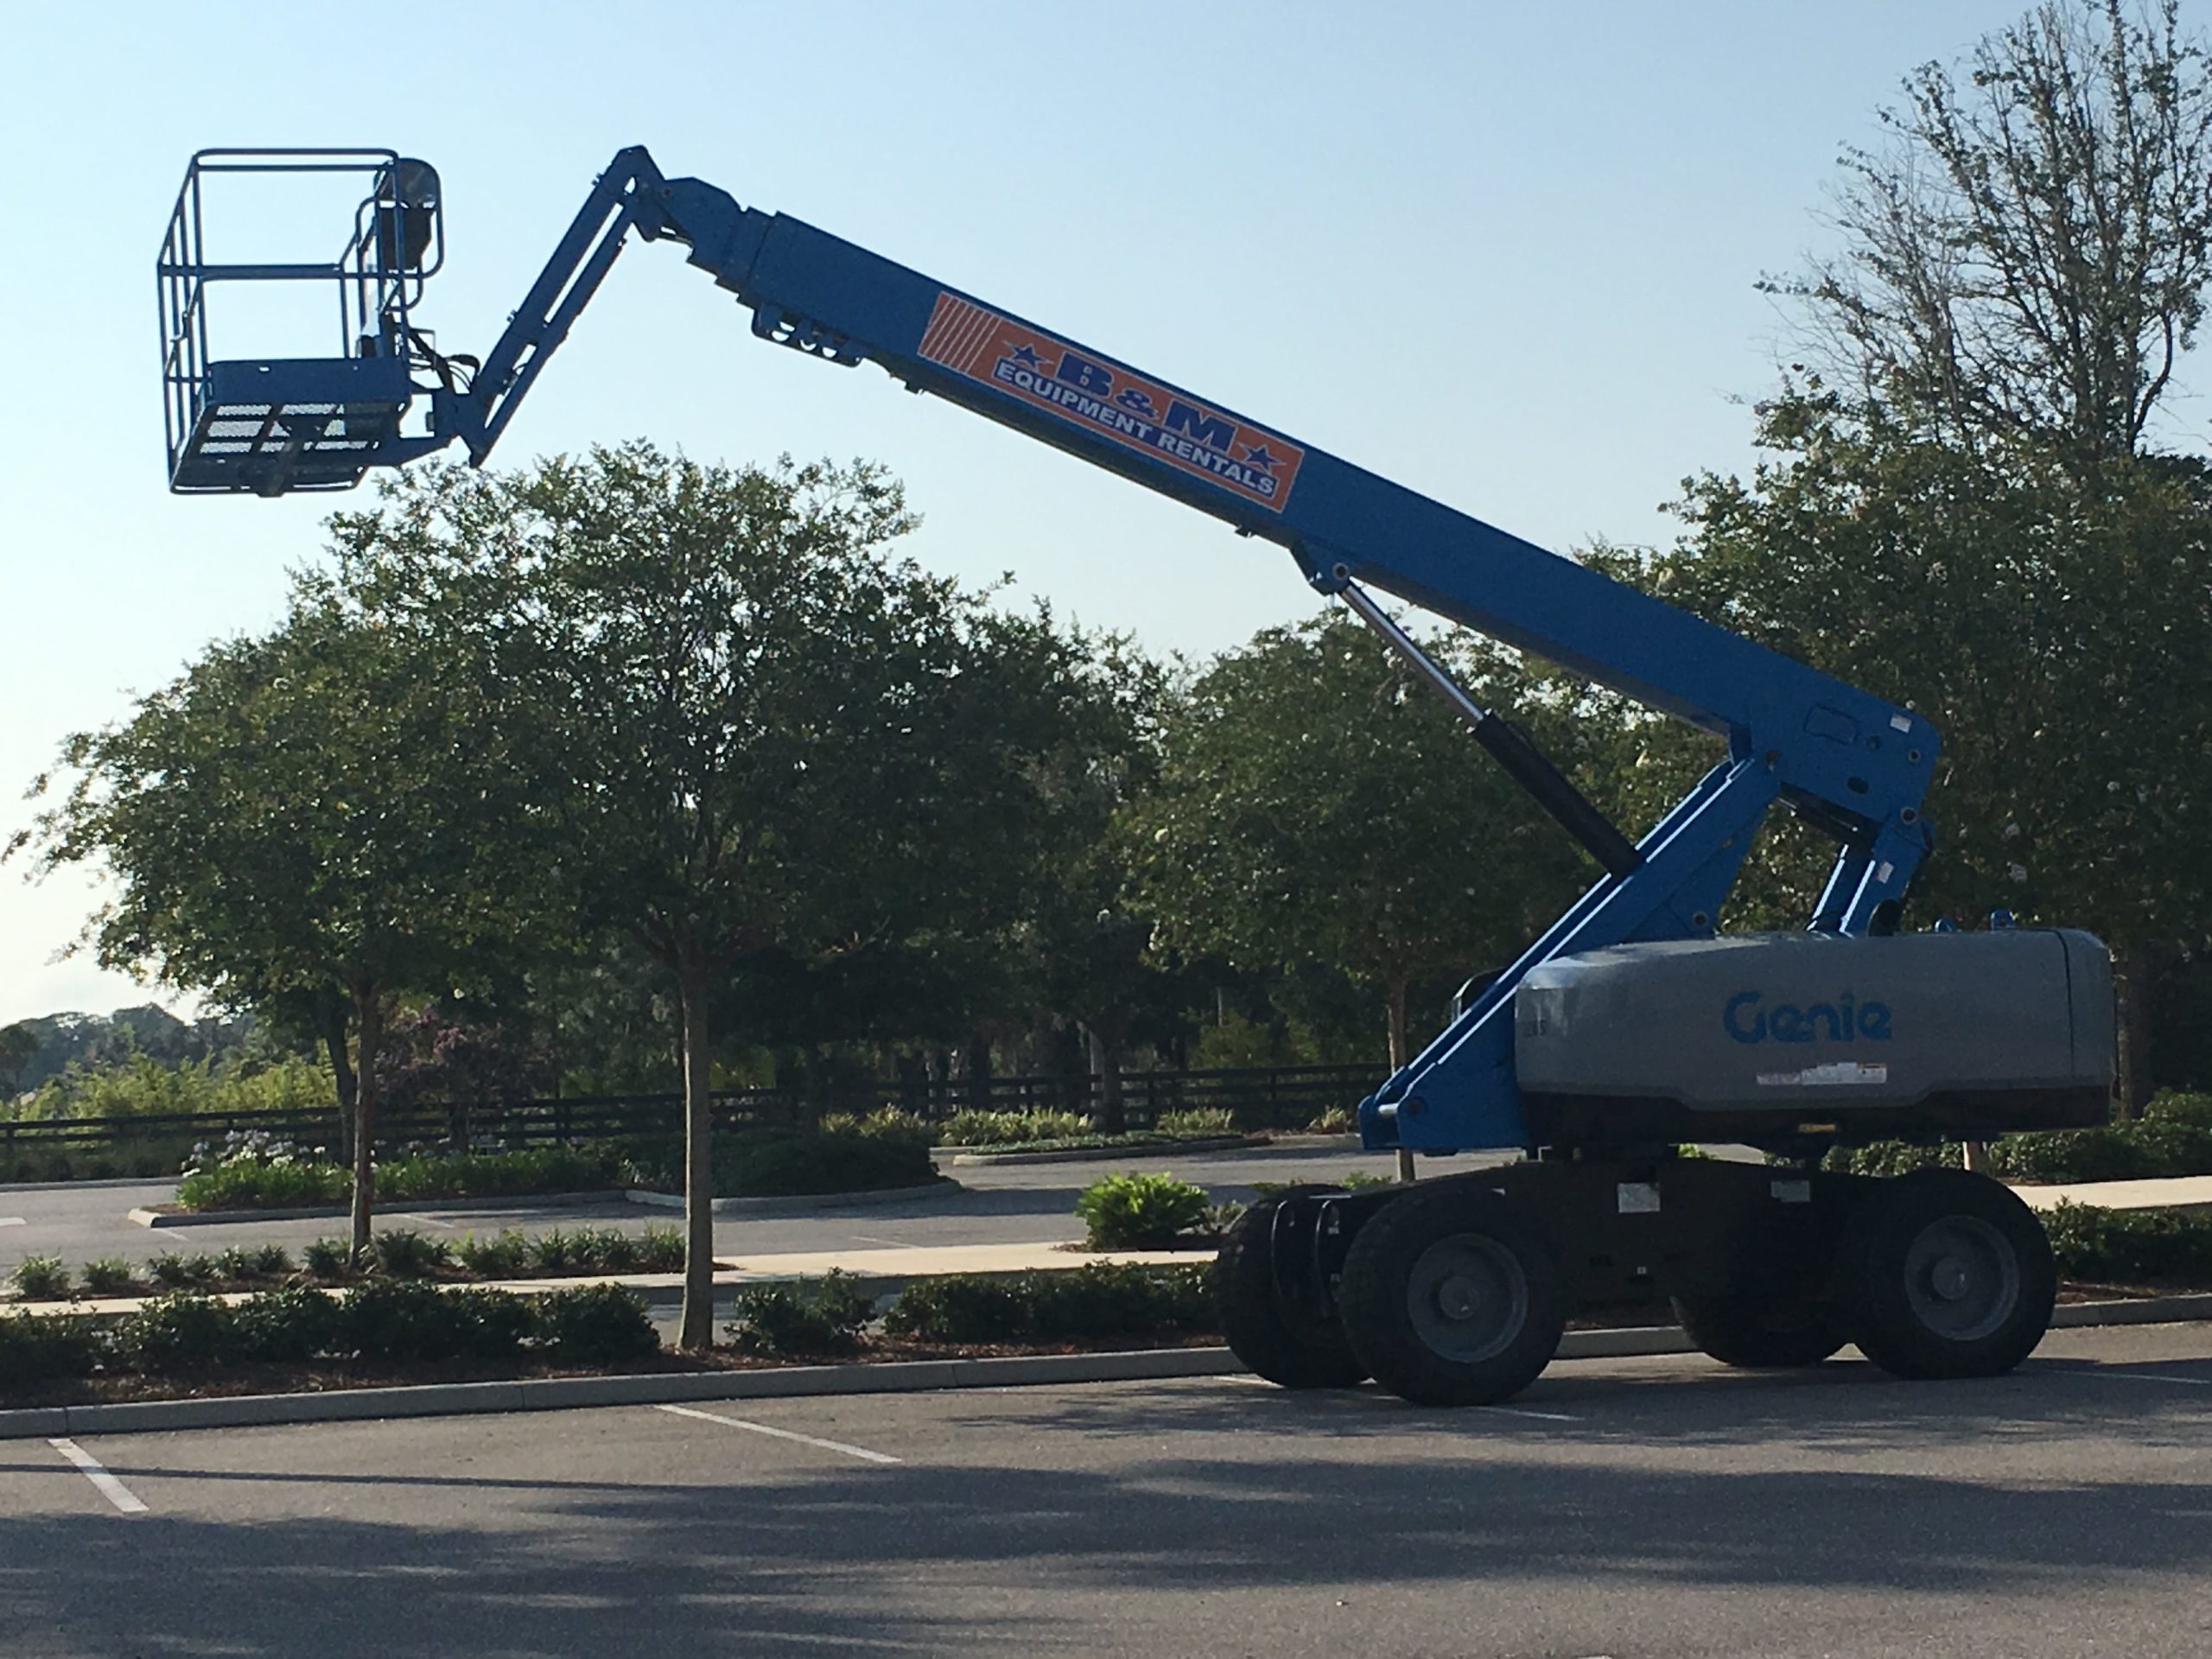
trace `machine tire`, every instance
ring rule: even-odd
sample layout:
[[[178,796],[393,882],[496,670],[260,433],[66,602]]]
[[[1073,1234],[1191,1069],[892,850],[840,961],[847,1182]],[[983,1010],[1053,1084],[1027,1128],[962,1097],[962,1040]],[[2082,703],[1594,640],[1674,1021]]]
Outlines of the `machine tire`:
[[[1250,1371],[1286,1389],[1351,1388],[1363,1381],[1368,1374],[1348,1346],[1341,1325],[1299,1316],[1285,1307],[1277,1289],[1271,1239],[1274,1211],[1283,1200],[1276,1197],[1255,1202],[1231,1225],[1217,1254],[1213,1292],[1219,1325],[1229,1348]]]
[[[1993,1376],[2012,1370],[2037,1346],[2048,1328],[2057,1288],[2055,1261],[2041,1222],[2014,1192],[1987,1177],[1955,1169],[1923,1169],[1880,1182],[1848,1225],[1840,1266],[1847,1330],[1870,1361],[1897,1376],[1922,1380]]]
[[[1419,1185],[1386,1204],[1357,1233],[1347,1255],[1338,1300],[1351,1348],[1380,1385],[1414,1404],[1452,1407],[1490,1405],[1515,1396],[1542,1371],[1556,1351],[1566,1319],[1562,1278],[1543,1236],[1516,1207],[1491,1188],[1454,1180]]]
[[[1805,1290],[1791,1295],[1767,1297],[1675,1297],[1672,1305],[1687,1336],[1700,1351],[1724,1364],[1742,1369],[1796,1369],[1821,1363],[1841,1349],[1850,1339],[1844,1319],[1834,1304]]]

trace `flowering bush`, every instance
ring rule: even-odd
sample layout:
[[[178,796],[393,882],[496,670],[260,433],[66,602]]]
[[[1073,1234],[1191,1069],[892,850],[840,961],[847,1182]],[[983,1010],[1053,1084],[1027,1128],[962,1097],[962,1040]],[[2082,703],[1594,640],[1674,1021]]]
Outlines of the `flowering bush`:
[[[351,1187],[344,1167],[324,1156],[324,1148],[307,1149],[263,1131],[233,1132],[218,1147],[203,1141],[193,1148],[178,1187],[178,1202],[187,1209],[314,1207],[343,1201]]]

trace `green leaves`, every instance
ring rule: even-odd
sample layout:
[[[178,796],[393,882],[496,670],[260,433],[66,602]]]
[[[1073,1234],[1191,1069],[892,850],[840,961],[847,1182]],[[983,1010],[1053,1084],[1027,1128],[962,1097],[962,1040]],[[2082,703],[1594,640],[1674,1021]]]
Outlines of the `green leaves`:
[[[1402,1017],[1406,983],[1420,973],[1467,970],[1510,959],[1587,878],[1576,852],[1478,750],[1453,716],[1357,622],[1342,618],[1265,632],[1201,675],[1168,721],[1160,785],[1126,820],[1127,843],[1160,944],[1222,957],[1245,969],[1333,963],[1387,995]],[[1483,697],[1522,712],[1567,766],[1580,741],[1568,708],[1556,704],[1503,652],[1461,639],[1436,647]]]

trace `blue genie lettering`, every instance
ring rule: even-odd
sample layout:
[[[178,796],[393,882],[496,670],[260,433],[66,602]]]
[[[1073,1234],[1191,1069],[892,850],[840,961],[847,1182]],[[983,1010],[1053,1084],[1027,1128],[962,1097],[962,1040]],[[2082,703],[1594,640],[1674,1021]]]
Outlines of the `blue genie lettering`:
[[[1724,1008],[1724,1027],[1732,1039],[1743,1043],[1872,1040],[1887,1042],[1891,1037],[1890,1008],[1879,1001],[1859,1002],[1847,991],[1834,1003],[1821,1002],[1802,1007],[1783,1001],[1765,1007],[1762,993],[1747,989],[1731,996]]]

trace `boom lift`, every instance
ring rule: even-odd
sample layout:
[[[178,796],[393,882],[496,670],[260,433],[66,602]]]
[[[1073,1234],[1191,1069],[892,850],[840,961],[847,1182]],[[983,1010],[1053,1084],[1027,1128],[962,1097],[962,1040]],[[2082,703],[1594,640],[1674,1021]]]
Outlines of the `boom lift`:
[[[1475,737],[1602,868],[1591,889],[1358,1109],[1363,1145],[1408,1153],[1519,1152],[1522,1160],[1383,1190],[1302,1189],[1252,1206],[1224,1243],[1217,1277],[1224,1332],[1251,1369],[1287,1387],[1378,1382],[1417,1402],[1478,1405],[1511,1396],[1544,1369],[1577,1302],[1668,1296],[1703,1350],[1736,1365],[1806,1365],[1850,1343],[1904,1376],[1988,1376],[2011,1368],[2041,1340],[2055,1296],[2053,1261],[2039,1223],[2007,1188],[1960,1169],[1874,1180],[1820,1170],[1827,1147],[2101,1122],[2113,1086],[2113,1023],[2107,953],[2082,931],[2015,927],[1900,932],[1901,904],[1931,841],[1920,811],[1940,741],[1928,721],[1110,357],[791,218],[752,208],[630,148],[614,156],[499,340],[481,360],[441,353],[415,313],[445,250],[438,178],[430,166],[390,150],[201,151],[192,162],[158,264],[170,484],[179,493],[337,490],[455,442],[482,464],[630,237],[673,243],[749,311],[755,334],[842,368],[874,362],[912,391],[941,397],[1287,548],[1314,589],[1343,601],[1465,716]],[[1640,838],[1627,837],[1497,714],[1478,707],[1390,617],[1379,590],[1551,660],[1724,739],[1727,757]],[[224,264],[207,257],[202,194],[214,175],[358,174],[362,195],[337,259],[296,264]],[[1834,870],[1802,934],[1726,935],[1715,921],[1756,831],[1778,803],[1836,840]],[[208,349],[209,295],[230,283],[309,283],[336,290],[340,348],[329,358],[218,359]],[[1742,1141],[1778,1156],[1769,1166],[1677,1157],[1678,1142]]]

